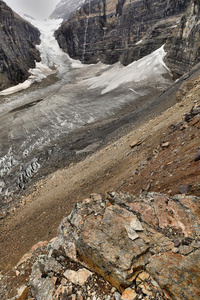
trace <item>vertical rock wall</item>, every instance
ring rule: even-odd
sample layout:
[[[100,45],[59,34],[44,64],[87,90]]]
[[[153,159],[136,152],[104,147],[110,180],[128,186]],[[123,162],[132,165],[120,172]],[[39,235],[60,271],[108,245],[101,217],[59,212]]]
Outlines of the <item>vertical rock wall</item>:
[[[148,54],[155,50],[165,43],[168,37],[169,37],[191,1],[192,0],[181,0],[177,1],[167,0],[147,0],[143,1],[139,0],[87,0],[83,6],[67,21],[63,23],[59,30],[55,34],[61,48],[74,58],[79,59],[87,63],[94,63],[100,60],[106,63],[114,63],[120,60],[123,64],[127,64]]]
[[[189,7],[186,13],[175,30],[174,31],[172,36],[168,40],[165,47],[166,51],[167,51],[166,62],[173,74],[175,79],[187,72],[200,61],[200,1],[194,0]]]
[[[11,10],[3,1],[0,1],[0,91],[12,85],[14,85],[27,79],[29,75],[28,70],[35,67],[35,60],[39,61],[40,59],[39,51],[34,46],[40,42],[39,38],[40,34],[39,30],[35,28],[29,23],[24,20],[18,15]]]

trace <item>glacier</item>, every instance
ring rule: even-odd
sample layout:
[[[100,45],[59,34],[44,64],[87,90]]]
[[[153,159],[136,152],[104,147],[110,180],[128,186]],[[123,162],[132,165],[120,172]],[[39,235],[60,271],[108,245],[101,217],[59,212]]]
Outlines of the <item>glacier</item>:
[[[13,191],[26,188],[27,183],[45,168],[50,172],[58,166],[65,166],[86,148],[89,144],[103,145],[106,136],[112,125],[115,132],[115,125],[121,115],[140,109],[145,105],[150,105],[154,98],[171,84],[170,73],[163,61],[165,53],[163,47],[144,58],[125,67],[119,63],[112,65],[107,65],[100,62],[92,65],[87,65],[72,59],[60,49],[54,37],[54,32],[60,25],[63,19],[40,21],[26,18],[41,31],[41,43],[38,47],[41,54],[41,62],[36,64],[35,69],[30,69],[30,77],[23,83],[0,92],[0,193],[3,199],[9,196]],[[103,124],[107,127],[100,132],[96,129],[95,134],[92,133],[96,124]]]

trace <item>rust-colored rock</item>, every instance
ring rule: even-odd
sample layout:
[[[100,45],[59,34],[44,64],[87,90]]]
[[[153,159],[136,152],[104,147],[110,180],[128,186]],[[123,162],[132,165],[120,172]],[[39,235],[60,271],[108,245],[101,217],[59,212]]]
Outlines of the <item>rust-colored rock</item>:
[[[35,251],[35,250],[48,245],[48,241],[42,241],[38,243],[36,243],[36,244],[32,246],[31,251],[31,252]]]
[[[122,300],[137,300],[138,298],[138,294],[132,289],[131,288],[127,288],[123,293],[121,299]]]
[[[199,256],[200,243],[198,239],[200,231],[199,226],[199,215],[200,203],[198,197],[177,195],[172,198],[156,193],[149,193],[138,197],[134,197],[122,193],[118,194],[113,192],[104,200],[98,195],[93,195],[81,204],[76,204],[72,212],[61,224],[59,230],[59,236],[49,246],[52,254],[61,251],[65,255],[70,257],[95,271],[111,282],[122,293],[127,287],[131,287],[123,295],[129,298],[130,293],[136,293],[133,299],[137,299],[139,289],[145,293],[149,292],[149,297],[154,297],[159,295],[160,299],[177,299],[178,293],[182,292],[183,299],[191,293],[194,299],[198,299],[198,279],[200,275]],[[193,287],[191,273],[195,270],[194,282],[195,287]],[[190,281],[190,288],[186,288]],[[184,276],[185,282],[181,281]],[[137,285],[133,287],[136,281]]]
[[[186,257],[180,254],[175,254],[171,252],[160,253],[151,257],[150,262],[147,266],[147,269],[154,277],[159,283],[162,288],[171,295],[173,295],[173,299],[193,299],[198,300],[200,296],[200,251],[198,249]]]
[[[22,295],[17,298],[17,300],[26,300],[27,298],[30,287],[26,287],[23,292]]]
[[[142,141],[138,140],[140,141],[133,141],[130,145],[131,148],[133,148],[142,144]]]

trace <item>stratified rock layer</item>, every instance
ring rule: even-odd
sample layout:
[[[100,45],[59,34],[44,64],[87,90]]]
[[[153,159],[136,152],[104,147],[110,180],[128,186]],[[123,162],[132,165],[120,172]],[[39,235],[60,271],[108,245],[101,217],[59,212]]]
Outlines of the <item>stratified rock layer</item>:
[[[170,69],[173,73],[175,79],[187,72],[200,61],[200,45],[199,41],[200,37],[200,2],[196,0],[193,0],[186,13],[178,25],[174,30],[173,34],[168,40],[165,46],[165,50],[167,51],[166,62]]]
[[[172,299],[199,299],[200,283],[200,242],[199,238],[200,230],[200,202],[199,198],[192,196],[178,195],[171,198],[165,195],[154,193],[149,193],[139,197],[124,194],[110,193],[105,200],[99,195],[93,195],[80,204],[76,204],[71,214],[63,220],[59,228],[59,234],[49,246],[49,255],[55,258],[60,256],[67,257],[82,264],[101,275],[115,286],[123,294],[121,299],[126,299],[127,295],[133,294],[136,299]],[[44,265],[41,270],[46,270]],[[151,298],[145,298],[146,294]],[[138,298],[139,294],[144,297]]]
[[[0,91],[10,86],[18,83],[23,81],[28,78],[29,75],[28,70],[35,67],[35,60],[39,61],[40,59],[39,51],[34,46],[40,42],[39,35],[40,37],[40,32],[34,27],[29,23],[24,20],[18,15],[11,10],[3,1],[0,1]]]
[[[61,48],[68,53],[71,57],[80,59],[84,62],[89,63],[94,63],[100,60],[106,63],[114,63],[120,60],[123,64],[127,64],[144,56],[152,52],[162,46],[171,35],[178,22],[180,21],[181,17],[186,10],[191,0],[181,0],[177,1],[169,0],[148,0],[144,1],[138,0],[88,0],[67,22],[66,20],[55,34]]]

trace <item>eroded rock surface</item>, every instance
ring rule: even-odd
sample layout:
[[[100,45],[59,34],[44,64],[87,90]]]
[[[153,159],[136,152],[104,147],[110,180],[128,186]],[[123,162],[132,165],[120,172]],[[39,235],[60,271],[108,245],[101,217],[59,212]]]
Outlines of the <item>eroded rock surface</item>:
[[[15,13],[2,1],[0,1],[0,67],[0,91],[12,85],[14,85],[27,79],[29,75],[28,70],[35,67],[35,60],[40,61],[40,56],[39,52],[35,46],[41,42],[39,38],[40,34],[39,30],[34,27]]]
[[[188,8],[186,13],[178,25],[174,30],[172,35],[168,39],[165,48],[167,52],[166,62],[170,69],[173,73],[175,79],[187,72],[198,63],[199,63],[200,59],[199,35],[200,29],[200,4],[198,0],[193,0]]]
[[[84,62],[89,63],[94,63],[100,61],[107,63],[113,63],[120,61],[125,65],[140,58],[147,55],[162,46],[171,35],[187,8],[191,0],[170,1],[164,0],[160,1],[150,0],[146,1],[124,0],[88,0],[64,23],[56,33],[57,39],[61,48],[68,53],[71,57],[80,59]]]
[[[199,216],[200,208],[200,199],[193,196],[178,195],[171,198],[165,195],[154,193],[149,193],[136,197],[126,194],[118,194],[113,192],[104,199],[99,195],[94,194],[89,198],[75,205],[71,214],[63,220],[59,228],[59,234],[48,246],[49,258],[41,257],[34,266],[31,282],[33,295],[36,289],[39,300],[41,291],[37,287],[43,286],[46,290],[46,284],[50,277],[59,277],[59,282],[65,282],[69,279],[68,274],[76,279],[76,284],[80,279],[80,271],[87,275],[80,285],[84,285],[85,280],[89,280],[92,274],[79,268],[77,272],[66,269],[63,263],[60,264],[61,258],[67,258],[101,275],[113,285],[122,295],[118,293],[114,299],[192,299],[199,299],[200,284],[199,280],[200,276],[200,237],[200,220]],[[55,294],[56,288],[50,290],[52,298]],[[38,269],[41,274],[37,275]],[[56,266],[54,271],[52,265]],[[52,279],[50,285],[52,286]]]

